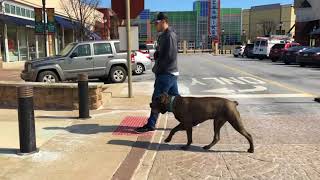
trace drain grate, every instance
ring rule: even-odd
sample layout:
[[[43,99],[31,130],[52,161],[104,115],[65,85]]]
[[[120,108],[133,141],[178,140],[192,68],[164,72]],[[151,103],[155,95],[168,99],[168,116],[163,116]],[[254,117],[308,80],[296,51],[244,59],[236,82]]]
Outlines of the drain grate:
[[[124,118],[119,126],[112,134],[113,135],[119,136],[123,135],[130,136],[150,136],[154,133],[153,132],[149,132],[140,134],[135,132],[135,129],[138,127],[140,127],[146,124],[148,119],[147,117],[132,116],[128,116]]]

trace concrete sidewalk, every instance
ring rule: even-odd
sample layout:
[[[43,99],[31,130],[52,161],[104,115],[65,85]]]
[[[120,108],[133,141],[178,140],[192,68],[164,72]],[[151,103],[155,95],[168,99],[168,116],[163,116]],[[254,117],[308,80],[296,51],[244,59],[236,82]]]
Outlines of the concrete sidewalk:
[[[16,110],[2,109],[0,111],[0,180],[26,180],[30,179],[35,180],[41,180],[45,179],[54,180],[56,179],[63,180],[81,179],[86,180],[91,179],[95,180],[116,179],[124,179],[124,177],[131,177],[140,160],[141,156],[144,154],[145,148],[135,149],[135,143],[137,140],[146,142],[146,147],[152,136],[138,135],[114,135],[113,133],[119,126],[123,119],[129,116],[147,117],[149,114],[149,106],[150,96],[146,96],[137,95],[132,99],[125,98],[123,89],[126,85],[112,85],[110,89],[113,93],[113,97],[111,101],[107,102],[101,109],[91,112],[92,118],[87,120],[77,120],[78,112],[74,111],[59,112],[55,111],[35,111],[36,123],[37,146],[40,150],[39,153],[27,156],[18,156],[15,151],[19,149],[18,119]],[[130,142],[123,145],[116,143],[122,141]],[[131,162],[128,164],[123,164],[123,162]]]

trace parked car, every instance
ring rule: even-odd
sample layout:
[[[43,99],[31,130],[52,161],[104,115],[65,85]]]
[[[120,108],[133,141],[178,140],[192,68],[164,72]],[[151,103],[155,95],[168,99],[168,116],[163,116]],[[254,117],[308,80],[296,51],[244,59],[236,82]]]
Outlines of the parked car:
[[[301,52],[298,56],[297,59],[297,63],[302,67],[303,67],[307,65],[320,65],[320,47],[315,47],[317,48],[311,48]]]
[[[254,44],[247,44],[245,47],[244,51],[242,56],[245,57],[250,58],[254,58],[253,50],[254,46]]]
[[[59,55],[52,57],[37,59],[25,62],[25,67],[21,74],[21,78],[26,81],[30,81],[47,82],[51,83],[68,80],[76,80],[79,73],[84,73],[88,74],[89,79],[94,79],[98,78],[106,82],[121,83],[125,81],[128,73],[127,70],[127,53],[120,51],[120,41],[86,41],[84,42],[78,42],[72,43],[66,46]],[[134,70],[136,68],[136,64],[134,61],[134,55],[131,55],[131,62]]]
[[[297,63],[297,57],[299,54],[300,53],[310,48],[311,47],[305,46],[294,46],[296,47],[292,47],[284,51],[282,56],[281,59],[284,63],[288,65],[293,63]]]
[[[145,54],[138,51],[136,51],[135,54],[134,59],[135,57],[136,66],[136,70],[135,68],[134,72],[136,75],[140,75],[144,73],[145,71],[150,70],[151,70],[152,66],[152,62],[150,58],[150,55],[149,54]]]
[[[285,40],[275,39],[273,39],[265,37],[258,37],[255,42],[254,47],[254,51],[253,49],[254,56],[261,60],[265,59],[263,58],[268,58],[272,47],[276,44],[285,44],[286,42]]]
[[[242,56],[244,52],[245,46],[239,46],[235,48],[233,52],[234,57]]]
[[[154,44],[148,43],[146,44],[140,44],[139,47],[139,51],[143,53],[148,53],[150,55],[150,59],[154,60],[152,59],[154,59],[154,54],[156,50],[156,45]]]
[[[299,43],[288,43],[284,44],[276,44],[271,48],[270,52],[269,57],[272,61],[273,62],[275,62],[279,60],[282,56],[285,51],[289,48],[297,46],[301,46],[300,45]]]

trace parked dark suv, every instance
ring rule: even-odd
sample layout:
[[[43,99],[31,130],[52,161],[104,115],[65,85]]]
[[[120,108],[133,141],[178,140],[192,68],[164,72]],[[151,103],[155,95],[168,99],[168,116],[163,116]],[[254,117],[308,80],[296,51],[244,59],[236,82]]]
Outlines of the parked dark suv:
[[[279,60],[282,56],[285,50],[286,50],[292,47],[299,46],[301,45],[298,43],[287,43],[285,44],[276,44],[271,48],[269,56],[273,63],[274,62],[275,62]]]
[[[254,58],[253,50],[254,48],[254,44],[247,44],[245,47],[243,55],[243,57],[252,58]]]
[[[288,65],[290,64],[297,63],[297,57],[299,54],[300,53],[309,48],[311,47],[305,46],[296,46],[291,48],[290,48],[284,51],[282,56],[281,59],[284,63]]]

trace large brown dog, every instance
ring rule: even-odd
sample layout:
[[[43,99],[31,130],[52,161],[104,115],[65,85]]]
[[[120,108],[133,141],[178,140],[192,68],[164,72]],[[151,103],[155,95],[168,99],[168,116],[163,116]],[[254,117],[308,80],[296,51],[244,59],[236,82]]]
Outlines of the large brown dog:
[[[192,127],[197,125],[207,120],[212,119],[214,120],[214,138],[212,142],[208,145],[202,148],[208,150],[217,143],[220,139],[220,130],[223,125],[228,121],[233,127],[249,141],[250,147],[247,152],[254,153],[254,147],[252,137],[249,133],[245,130],[241,121],[240,115],[236,107],[239,103],[235,101],[231,101],[227,99],[215,97],[206,97],[202,98],[190,97],[180,97],[182,96],[173,97],[163,93],[160,97],[156,98],[156,100],[150,104],[151,109],[155,114],[161,112],[163,114],[169,111],[173,112],[174,116],[181,123],[172,129],[169,135],[165,140],[166,143],[170,142],[174,134],[178,131],[182,130],[186,130],[188,140],[187,145],[180,147],[184,150],[188,149],[192,142]]]

